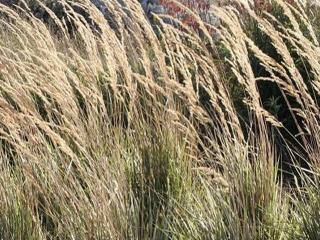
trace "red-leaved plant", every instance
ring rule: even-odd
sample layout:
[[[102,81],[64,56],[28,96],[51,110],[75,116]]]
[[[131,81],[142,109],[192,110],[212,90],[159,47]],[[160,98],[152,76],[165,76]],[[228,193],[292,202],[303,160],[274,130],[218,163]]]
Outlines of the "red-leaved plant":
[[[184,6],[188,8],[198,15],[206,22],[208,22],[209,16],[210,3],[209,0],[159,0],[160,4],[166,9],[166,13],[174,17],[178,18],[182,22],[187,25],[195,29],[199,28],[198,23],[198,22],[192,14],[186,12]],[[182,6],[180,5],[181,3],[184,7],[180,7]]]

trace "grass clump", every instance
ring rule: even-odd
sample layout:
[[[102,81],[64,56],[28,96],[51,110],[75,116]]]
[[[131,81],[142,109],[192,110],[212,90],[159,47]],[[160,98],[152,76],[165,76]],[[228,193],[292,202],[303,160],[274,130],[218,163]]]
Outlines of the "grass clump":
[[[317,20],[308,18],[309,5],[296,2],[277,0],[270,3],[274,8],[260,9],[246,1],[233,1],[206,10],[220,19],[220,26],[212,26],[180,3],[176,3],[193,22],[192,28],[171,15],[152,14],[152,20],[148,19],[138,1],[102,1],[105,9],[99,9],[89,0],[52,2],[51,1],[20,1],[16,6],[0,4],[0,178],[0,239],[212,239],[318,239],[319,233],[319,114],[319,49]]]

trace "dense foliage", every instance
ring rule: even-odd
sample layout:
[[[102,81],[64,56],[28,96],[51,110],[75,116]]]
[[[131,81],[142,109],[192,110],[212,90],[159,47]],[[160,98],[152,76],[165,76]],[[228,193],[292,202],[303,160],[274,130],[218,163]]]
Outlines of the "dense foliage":
[[[311,2],[275,0],[214,2],[209,6],[207,1],[166,1],[148,2],[132,0],[58,0],[9,1],[0,0],[0,232],[0,239],[201,239],[276,239],[320,239],[319,151],[320,141],[320,109],[319,105],[320,87],[319,9]]]

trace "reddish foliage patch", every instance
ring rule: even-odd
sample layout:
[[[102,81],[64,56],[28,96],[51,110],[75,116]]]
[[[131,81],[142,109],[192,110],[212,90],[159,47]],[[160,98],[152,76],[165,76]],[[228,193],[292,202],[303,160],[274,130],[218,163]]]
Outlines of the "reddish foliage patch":
[[[184,9],[181,8],[178,4],[173,1],[169,0],[160,0],[160,4],[164,6],[166,9],[168,14],[175,17],[179,18],[182,22],[188,25],[193,27],[197,27],[197,25],[196,21],[192,15],[186,13]],[[210,5],[208,0],[179,0],[180,4],[181,3],[188,8],[199,14],[205,14],[209,11]]]

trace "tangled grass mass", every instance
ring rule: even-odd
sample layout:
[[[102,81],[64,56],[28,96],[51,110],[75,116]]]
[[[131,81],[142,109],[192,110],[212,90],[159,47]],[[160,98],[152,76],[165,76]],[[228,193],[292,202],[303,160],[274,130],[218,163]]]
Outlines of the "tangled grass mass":
[[[191,1],[163,0],[155,2],[132,0],[0,0],[0,240],[84,239],[137,240],[212,240],[255,240],[320,239],[320,9],[316,1],[266,0]]]

